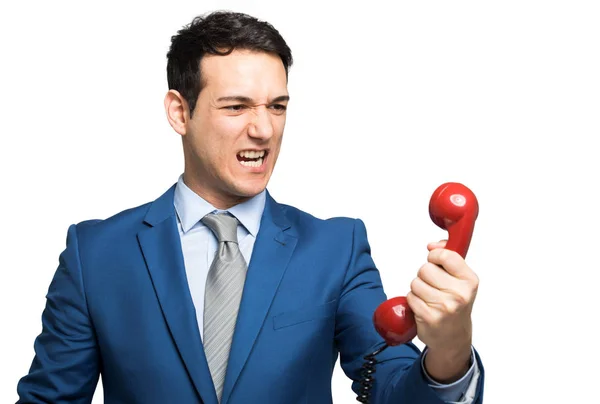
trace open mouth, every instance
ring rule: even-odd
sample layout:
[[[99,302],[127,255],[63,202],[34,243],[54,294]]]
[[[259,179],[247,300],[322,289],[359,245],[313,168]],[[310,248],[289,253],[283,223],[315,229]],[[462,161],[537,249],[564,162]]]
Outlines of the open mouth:
[[[237,154],[237,158],[240,163],[241,164],[247,167],[260,167],[265,161],[268,154],[267,150],[254,151],[248,150],[246,151],[242,151]]]

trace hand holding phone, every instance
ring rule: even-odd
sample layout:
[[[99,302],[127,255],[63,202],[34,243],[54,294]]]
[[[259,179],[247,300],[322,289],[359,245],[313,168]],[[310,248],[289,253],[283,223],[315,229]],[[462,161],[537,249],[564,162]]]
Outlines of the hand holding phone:
[[[434,191],[429,204],[429,213],[433,222],[443,229],[448,230],[448,239],[445,248],[456,252],[465,258],[470,244],[475,224],[479,211],[478,201],[473,192],[463,184],[450,182],[441,185]],[[395,297],[384,302],[376,309],[373,319],[375,328],[389,346],[399,345],[410,341],[417,335],[417,331],[413,313],[408,304],[405,297]]]
[[[443,229],[448,230],[448,240],[444,248],[459,253],[464,259],[469,247],[479,210],[478,202],[472,191],[461,183],[450,183],[441,184],[434,192],[430,200],[429,207],[430,216],[434,223]],[[404,344],[412,340],[418,334],[414,315],[408,304],[406,297],[395,297],[382,303],[376,310],[373,317],[374,327],[387,343],[376,351],[364,357],[365,361],[361,374],[361,387],[356,400],[362,403],[369,403],[377,360],[376,356],[389,346]]]

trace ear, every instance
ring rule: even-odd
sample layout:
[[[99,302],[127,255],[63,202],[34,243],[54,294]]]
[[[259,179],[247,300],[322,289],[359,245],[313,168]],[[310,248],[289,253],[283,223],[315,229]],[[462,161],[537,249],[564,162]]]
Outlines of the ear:
[[[187,125],[190,119],[189,108],[188,104],[181,94],[175,90],[169,90],[165,96],[164,105],[167,118],[172,128],[180,135],[185,136],[187,132]]]

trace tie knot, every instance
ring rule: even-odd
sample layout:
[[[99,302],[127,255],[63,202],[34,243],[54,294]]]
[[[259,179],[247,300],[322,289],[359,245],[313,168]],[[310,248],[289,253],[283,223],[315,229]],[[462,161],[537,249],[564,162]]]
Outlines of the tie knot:
[[[238,219],[227,214],[223,213],[224,214],[209,214],[202,218],[201,222],[205,225],[210,228],[217,238],[219,243],[222,242],[238,242],[237,237],[237,229]]]

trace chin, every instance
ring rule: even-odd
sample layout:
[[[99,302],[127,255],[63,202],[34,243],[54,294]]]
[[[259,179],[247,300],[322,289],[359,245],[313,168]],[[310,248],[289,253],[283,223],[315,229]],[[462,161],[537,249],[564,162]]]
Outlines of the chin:
[[[265,183],[261,182],[260,184],[251,184],[253,185],[248,184],[240,185],[233,187],[234,194],[238,196],[247,198],[251,198],[257,195],[263,191],[266,187]]]
[[[246,187],[242,189],[238,189],[238,195],[244,197],[251,198],[257,195],[263,191],[266,187],[255,187],[249,188],[251,187]]]

